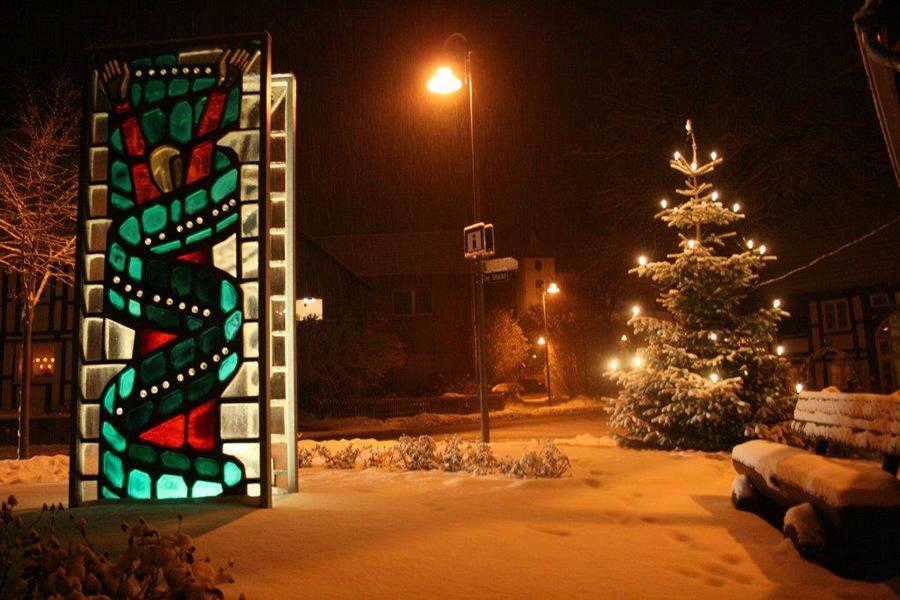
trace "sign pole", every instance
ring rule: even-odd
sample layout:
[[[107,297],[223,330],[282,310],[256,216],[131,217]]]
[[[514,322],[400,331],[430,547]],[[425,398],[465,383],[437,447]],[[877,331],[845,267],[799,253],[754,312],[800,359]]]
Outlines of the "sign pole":
[[[490,443],[489,420],[489,415],[487,397],[486,341],[485,297],[484,290],[484,275],[482,267],[482,258],[478,257],[475,261],[476,273],[476,319],[477,339],[478,375],[479,398],[481,417],[481,442]]]

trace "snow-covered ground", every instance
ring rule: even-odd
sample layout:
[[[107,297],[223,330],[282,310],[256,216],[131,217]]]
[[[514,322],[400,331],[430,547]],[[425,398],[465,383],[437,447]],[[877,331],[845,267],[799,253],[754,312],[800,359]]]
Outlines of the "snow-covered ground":
[[[573,474],[560,480],[518,480],[499,475],[486,477],[438,472],[403,472],[376,470],[331,471],[318,467],[301,470],[301,493],[278,498],[273,510],[252,510],[232,504],[125,504],[113,511],[105,506],[78,509],[102,540],[104,531],[118,541],[117,524],[141,514],[164,529],[174,526],[176,512],[182,512],[201,554],[209,553],[215,561],[235,560],[235,585],[225,586],[229,594],[246,593],[248,598],[467,597],[516,598],[894,598],[891,584],[874,584],[842,579],[800,557],[788,539],[758,516],[734,510],[729,499],[734,472],[727,454],[620,449],[608,438],[588,434],[556,441],[572,460]],[[64,498],[65,483],[1,485],[2,494],[17,493],[30,505]],[[494,443],[496,454],[515,457],[535,444],[525,440]],[[357,446],[386,443],[355,440]],[[343,444],[329,441],[326,446],[336,450]]]

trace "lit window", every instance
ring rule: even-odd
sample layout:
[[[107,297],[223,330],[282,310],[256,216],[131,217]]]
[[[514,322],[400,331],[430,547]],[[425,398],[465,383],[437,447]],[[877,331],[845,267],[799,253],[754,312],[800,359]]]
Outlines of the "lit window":
[[[57,344],[53,343],[35,343],[32,348],[32,378],[51,377],[55,374]],[[21,361],[21,356],[22,348],[20,345],[17,352],[19,361]],[[17,373],[17,377],[21,377],[21,368]]]
[[[822,301],[822,307],[824,331],[828,332],[848,330],[850,326],[848,303],[846,300],[842,300]]]

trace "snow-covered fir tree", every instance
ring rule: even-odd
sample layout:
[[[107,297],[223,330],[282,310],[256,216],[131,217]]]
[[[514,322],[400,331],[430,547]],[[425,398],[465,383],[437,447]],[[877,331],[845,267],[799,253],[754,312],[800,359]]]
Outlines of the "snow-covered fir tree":
[[[678,233],[678,251],[666,256],[667,260],[652,261],[642,256],[637,267],[629,272],[650,279],[660,291],[657,301],[667,312],[659,318],[644,314],[635,305],[629,323],[636,335],[646,343],[627,364],[611,364],[608,374],[621,388],[611,408],[611,423],[626,430],[630,438],[664,448],[724,449],[746,437],[770,435],[790,415],[787,362],[774,351],[778,323],[786,314],[778,300],[762,307],[751,293],[766,262],[776,260],[763,245],[740,239],[732,227],[744,218],[740,204],[726,205],[706,179],[724,160],[714,152],[701,163],[690,120],[685,126],[691,147],[690,159],[676,151],[669,166],[685,176],[684,188],[675,190],[681,201],[662,200],[656,218]]]

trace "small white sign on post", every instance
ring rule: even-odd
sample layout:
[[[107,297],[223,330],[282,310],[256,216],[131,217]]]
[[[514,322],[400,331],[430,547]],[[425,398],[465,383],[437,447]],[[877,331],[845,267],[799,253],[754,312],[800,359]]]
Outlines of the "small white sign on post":
[[[476,258],[486,256],[491,256],[495,253],[494,244],[494,229],[492,224],[487,224],[480,222],[464,228],[464,256],[467,258]]]
[[[485,274],[491,273],[513,271],[518,270],[518,263],[516,259],[511,257],[503,257],[505,258],[500,258],[488,260],[482,262],[482,269]]]

